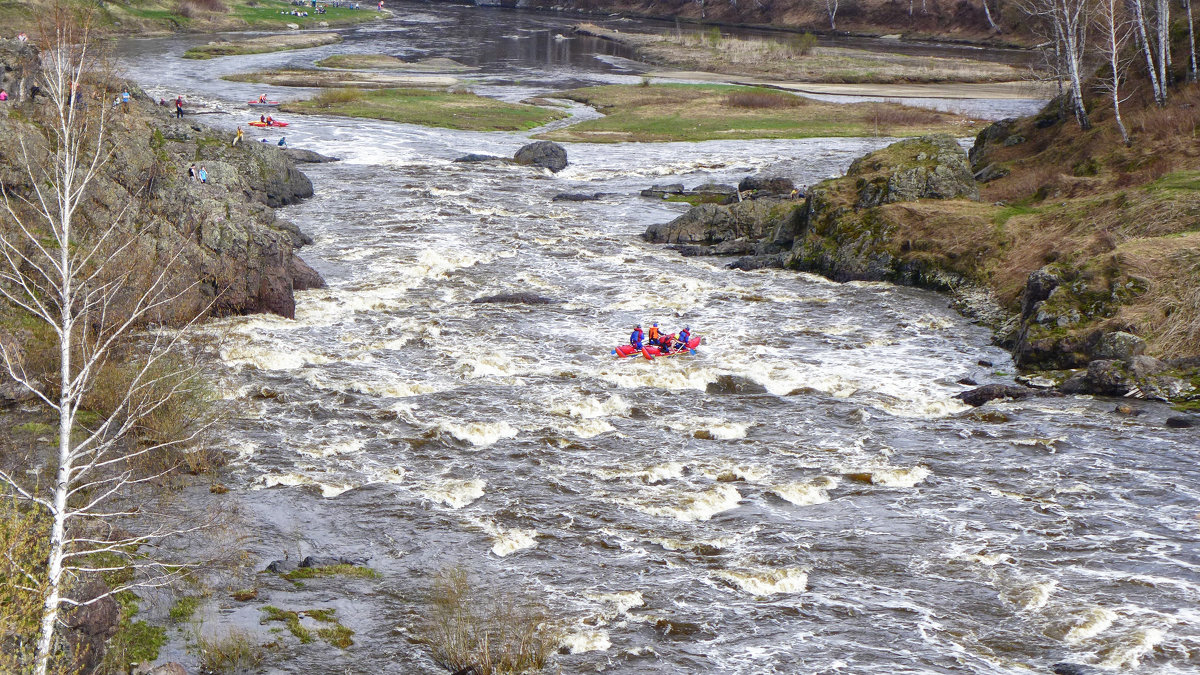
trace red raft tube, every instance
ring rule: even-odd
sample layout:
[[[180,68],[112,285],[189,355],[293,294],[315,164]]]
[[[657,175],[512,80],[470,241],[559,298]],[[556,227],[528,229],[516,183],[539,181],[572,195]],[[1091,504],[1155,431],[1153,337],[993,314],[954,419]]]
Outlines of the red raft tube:
[[[620,345],[610,352],[620,358],[632,356],[640,352],[643,357],[647,360],[652,360],[656,357],[668,357],[675,356],[686,353],[689,354],[694,354],[696,348],[701,344],[701,336],[695,336],[688,341],[685,348],[669,352],[656,345],[646,345],[640,350],[631,345]],[[672,339],[674,336],[667,336]]]

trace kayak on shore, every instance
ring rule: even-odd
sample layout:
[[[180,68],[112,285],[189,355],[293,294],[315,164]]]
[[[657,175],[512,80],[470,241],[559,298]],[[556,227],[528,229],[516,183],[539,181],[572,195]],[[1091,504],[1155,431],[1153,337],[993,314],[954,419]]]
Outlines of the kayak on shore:
[[[673,350],[657,345],[644,345],[640,350],[632,345],[620,345],[610,352],[620,358],[637,355],[639,351],[646,360],[652,360],[657,357],[669,357],[684,354],[695,354],[695,350],[702,342],[702,336],[694,336],[681,348]],[[673,343],[675,336],[671,335],[666,338],[667,345]]]
[[[290,124],[286,122],[275,121],[269,122],[255,121],[247,123],[251,126],[262,128],[269,127],[286,127]]]
[[[251,101],[247,103],[251,107],[256,107],[267,108],[276,107],[282,104],[278,101],[266,101],[262,102],[256,101]]]

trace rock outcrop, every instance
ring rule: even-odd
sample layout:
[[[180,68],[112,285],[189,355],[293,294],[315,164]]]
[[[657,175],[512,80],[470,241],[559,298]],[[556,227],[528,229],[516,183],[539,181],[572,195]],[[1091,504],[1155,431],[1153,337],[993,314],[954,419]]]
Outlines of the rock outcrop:
[[[723,242],[741,239],[754,243],[772,234],[778,224],[796,216],[800,203],[790,200],[768,199],[756,199],[722,205],[706,203],[695,206],[677,218],[667,223],[651,225],[642,236],[645,240],[658,243],[715,245]]]
[[[515,153],[513,159],[518,164],[542,167],[556,173],[565,168],[568,163],[566,150],[559,144],[549,141],[538,141],[524,146]]]
[[[264,312],[294,316],[294,291],[323,286],[321,277],[296,255],[296,249],[311,241],[293,224],[277,217],[273,209],[312,196],[313,186],[282,147],[248,142],[231,148],[230,140],[200,126],[169,118],[167,109],[136,99],[127,110],[111,117],[107,130],[115,154],[89,187],[89,206],[80,216],[95,226],[114,221],[126,208],[125,236],[134,241],[130,260],[144,274],[168,265],[172,286],[183,293],[171,308],[172,314],[154,318],[164,322],[181,321],[200,312],[215,316]],[[0,181],[12,195],[28,194],[31,189],[16,142],[0,144]],[[36,136],[34,124],[45,103],[22,103],[22,115],[0,115],[0,137],[11,140]],[[205,168],[209,179],[205,184],[188,178],[188,167]]]

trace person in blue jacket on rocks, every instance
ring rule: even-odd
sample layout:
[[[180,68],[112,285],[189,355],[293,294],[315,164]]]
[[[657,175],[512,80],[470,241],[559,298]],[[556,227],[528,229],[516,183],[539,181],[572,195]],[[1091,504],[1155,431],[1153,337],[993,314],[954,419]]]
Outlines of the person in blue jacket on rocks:
[[[630,345],[641,351],[643,346],[644,334],[640,325],[641,324],[637,324],[630,337]]]

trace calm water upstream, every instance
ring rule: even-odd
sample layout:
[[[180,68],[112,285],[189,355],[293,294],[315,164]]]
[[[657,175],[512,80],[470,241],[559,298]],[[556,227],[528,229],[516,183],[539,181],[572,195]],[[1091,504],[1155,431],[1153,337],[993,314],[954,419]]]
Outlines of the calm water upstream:
[[[840,284],[788,271],[730,272],[717,260],[687,259],[639,240],[646,225],[675,217],[683,208],[636,196],[649,183],[729,181],[763,170],[812,184],[889,139],[826,139],[678,144],[567,145],[571,165],[557,176],[518,166],[451,163],[468,151],[508,155],[528,140],[521,134],[459,132],[369,121],[294,116],[288,143],[344,158],[341,163],[307,166],[318,196],[283,212],[317,240],[302,255],[325,275],[330,288],[299,294],[295,321],[262,315],[220,321],[206,330],[227,334],[219,355],[221,385],[239,412],[223,434],[236,458],[225,499],[241,505],[257,566],[289,553],[367,557],[383,579],[315,581],[300,590],[264,579],[260,600],[236,604],[221,596],[205,617],[205,630],[236,624],[270,640],[258,607],[333,607],[356,635],[349,650],[282,637],[269,659],[269,672],[438,673],[425,649],[408,638],[433,573],[458,565],[487,587],[528,589],[570,621],[561,672],[658,673],[1036,673],[1063,659],[1139,674],[1200,671],[1200,456],[1195,431],[1164,429],[1165,407],[1142,403],[1141,417],[1114,416],[1112,401],[1073,398],[990,405],[1008,419],[981,416],[955,402],[958,378],[1010,382],[1011,362],[982,329],[954,314],[943,296],[882,284]],[[129,72],[156,96],[180,94],[235,113],[207,118],[220,126],[250,119],[237,104],[262,88],[221,82],[218,74],[269,66],[300,65],[338,50],[449,57],[480,66],[475,91],[513,99],[585,82],[637,81],[601,43],[555,39],[570,19],[496,10],[399,4],[396,20],[349,32],[346,44],[312,50],[192,63],[177,58],[198,37],[134,40],[120,46]],[[687,323],[707,340],[695,357],[648,362],[610,357],[633,323],[655,319],[673,330]],[[537,306],[470,304],[481,295],[530,291],[559,301]],[[550,202],[558,192],[604,192],[598,202]],[[759,393],[732,394],[730,377],[756,382]]]

